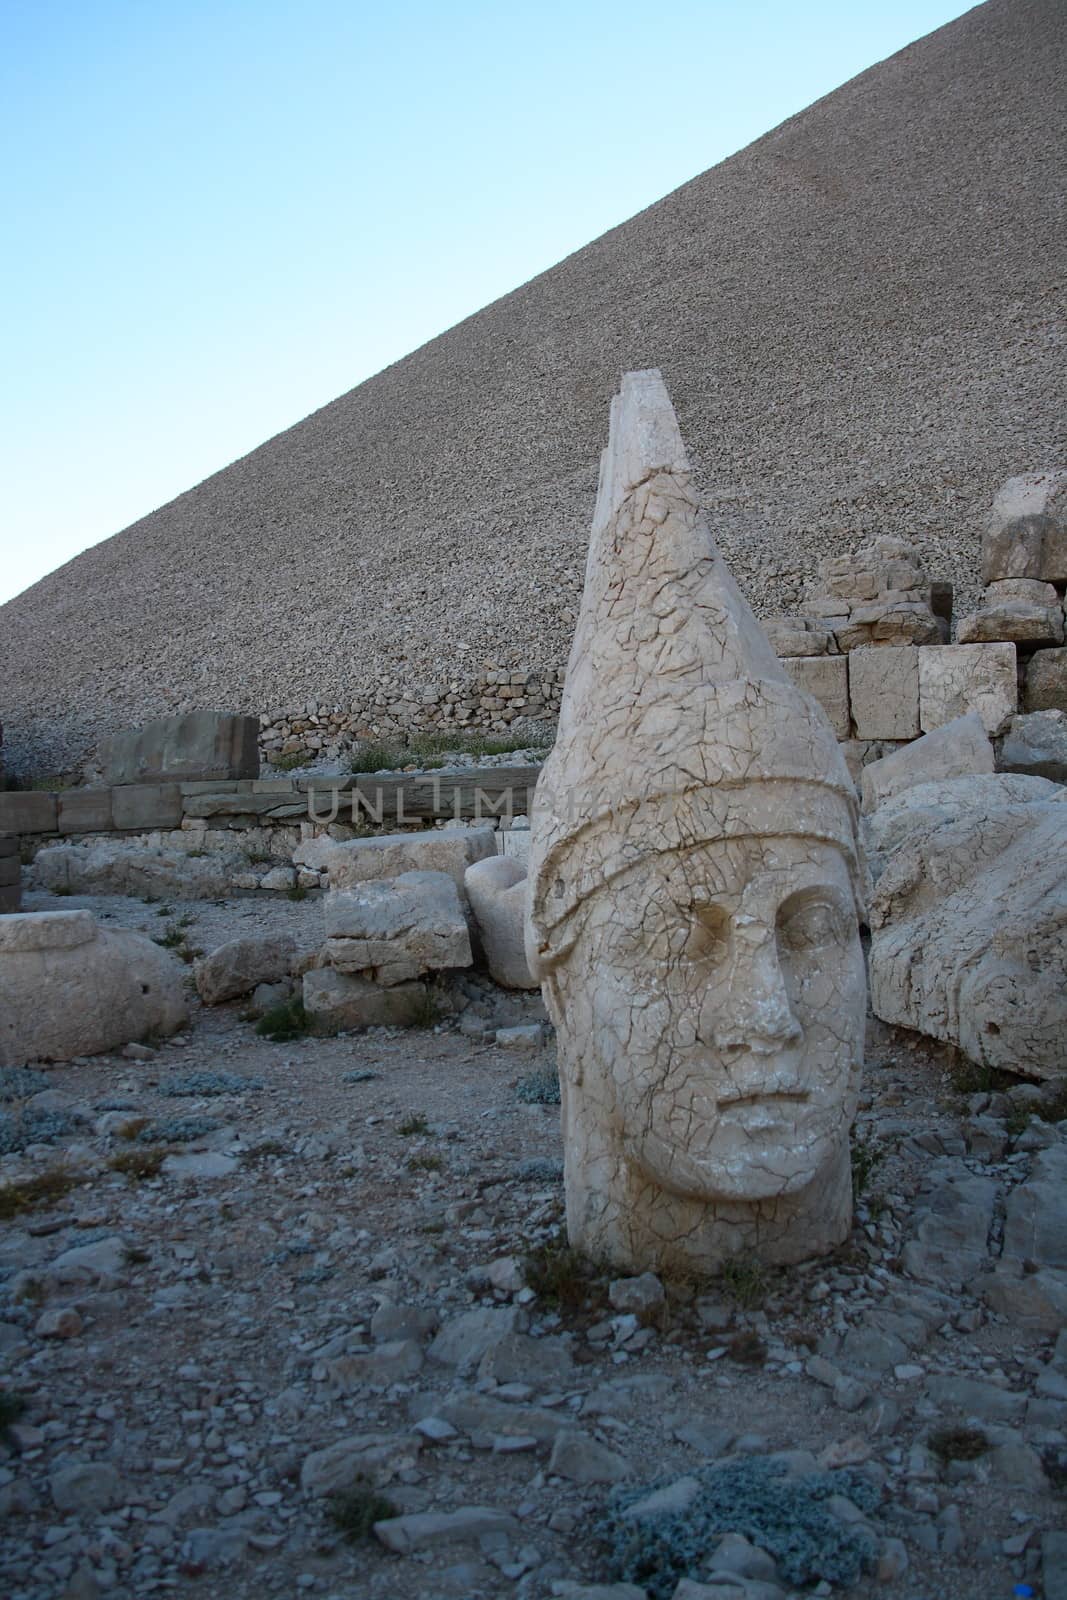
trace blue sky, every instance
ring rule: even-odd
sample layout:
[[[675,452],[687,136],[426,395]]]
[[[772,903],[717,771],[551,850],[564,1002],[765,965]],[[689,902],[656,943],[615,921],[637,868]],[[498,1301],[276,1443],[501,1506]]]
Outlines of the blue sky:
[[[969,8],[946,0],[753,0],[664,0],[657,8],[625,0],[369,5],[352,0],[0,0],[0,285],[4,317],[0,396],[0,601],[167,500],[725,157],[850,77]]]

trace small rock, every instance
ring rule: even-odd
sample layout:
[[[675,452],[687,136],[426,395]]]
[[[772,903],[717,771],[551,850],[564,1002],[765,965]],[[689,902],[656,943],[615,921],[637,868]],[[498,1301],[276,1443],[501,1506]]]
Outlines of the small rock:
[[[653,1272],[645,1272],[639,1276],[613,1280],[609,1286],[609,1301],[613,1308],[620,1313],[632,1313],[643,1319],[655,1312],[665,1301],[665,1291],[661,1281]]]
[[[41,1314],[35,1325],[35,1333],[41,1338],[64,1339],[75,1337],[83,1331],[83,1321],[77,1310],[71,1307],[56,1307],[47,1309]]]
[[[445,1544],[481,1539],[488,1535],[517,1533],[521,1525],[509,1514],[484,1506],[459,1507],[455,1512],[416,1513],[383,1520],[374,1524],[374,1534],[385,1547],[398,1554],[406,1555]]]
[[[630,1475],[630,1465],[624,1458],[579,1430],[566,1428],[559,1433],[553,1446],[548,1469],[551,1473],[579,1483],[602,1483],[619,1482]]]
[[[495,1031],[495,1041],[498,1047],[520,1051],[531,1051],[539,1048],[543,1039],[543,1031],[540,1024],[527,1024],[500,1028]]]
[[[96,1462],[74,1462],[53,1472],[49,1480],[49,1486],[54,1504],[59,1511],[74,1514],[103,1511],[119,1504],[123,1491],[118,1471],[108,1463]]]

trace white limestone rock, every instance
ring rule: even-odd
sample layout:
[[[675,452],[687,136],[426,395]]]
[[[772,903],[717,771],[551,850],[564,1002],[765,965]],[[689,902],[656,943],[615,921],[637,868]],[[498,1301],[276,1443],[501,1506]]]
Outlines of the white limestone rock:
[[[1056,708],[1013,717],[1000,747],[998,764],[1002,771],[1021,773],[1046,778],[1060,784],[1067,783],[1067,713]]]
[[[855,1112],[863,1050],[865,979],[857,925],[863,877],[857,845],[855,792],[826,715],[788,677],[718,554],[697,498],[674,413],[658,371],[625,375],[602,464],[581,611],[570,656],[556,745],[539,778],[531,818],[529,959],[542,984],[559,1043],[568,1231],[571,1243],[625,1271],[713,1269],[741,1250],[789,1262],[829,1250],[847,1235],[852,1214],[847,1134]]]
[[[369,974],[385,985],[405,982],[431,972],[470,966],[473,959],[467,923],[454,879],[448,873],[420,870],[404,872],[397,877],[366,881],[348,890],[331,890],[324,903],[328,962],[340,971]]]
[[[319,838],[297,847],[293,859],[296,865],[310,866],[328,871],[330,887],[335,890],[353,889],[363,884],[383,879],[394,879],[411,871],[448,873],[461,892],[467,866],[496,853],[496,836],[492,829],[467,829],[455,828],[378,836],[337,843]]]
[[[526,867],[513,856],[502,855],[476,862],[466,870],[464,882],[467,896],[478,930],[489,971],[495,982],[508,989],[535,989],[540,983],[531,973],[525,950],[525,928],[527,893]]]
[[[857,648],[848,655],[848,692],[852,720],[858,740],[911,740],[919,735],[919,689],[917,648],[908,646],[898,647]]]
[[[959,779],[915,789],[874,814],[872,861],[881,869],[871,902],[870,978],[873,1010],[880,1019],[953,1043],[975,1062],[1041,1080],[1067,1070],[1067,791],[1036,778],[998,775],[977,780]]]
[[[1001,734],[1016,711],[1018,697],[1016,651],[1014,643],[989,643],[924,647],[919,650],[920,725],[926,733],[971,712],[977,712],[990,737]]]
[[[995,767],[993,748],[981,719],[975,711],[957,718],[899,750],[863,767],[861,774],[862,811],[867,814],[896,795],[925,783],[958,777],[992,773]]]
[[[352,975],[326,968],[311,970],[303,975],[302,1000],[311,1033],[321,1036],[379,1026],[409,1027],[424,1024],[427,1019],[429,1002],[425,983],[403,982],[386,988],[364,976]]]
[[[980,610],[960,623],[958,635],[959,643],[1001,641],[1011,641],[1032,646],[1056,646],[1064,643],[1064,613],[1057,591],[1052,584],[1021,578],[994,582],[987,585]]]
[[[184,966],[171,954],[137,932],[101,928],[88,911],[17,913],[0,917],[0,1065],[15,1065],[30,1060],[66,1061],[81,1055],[97,1054],[150,1035],[170,1036],[187,1022],[188,1010],[183,991]]]
[[[989,526],[983,539],[982,563],[983,579],[986,584],[1005,579],[1021,578],[1061,583],[1067,581],[1067,468],[1058,468],[1012,477],[1003,484],[994,501]]]
[[[838,740],[848,739],[850,732],[850,715],[848,677],[848,658],[844,655],[811,655],[794,658],[781,658],[782,665],[797,686],[804,692],[812,696],[824,711]]]
[[[287,935],[242,938],[228,941],[194,963],[194,976],[199,996],[205,1005],[216,1005],[249,994],[260,984],[272,984],[288,977],[296,950],[295,940]]]

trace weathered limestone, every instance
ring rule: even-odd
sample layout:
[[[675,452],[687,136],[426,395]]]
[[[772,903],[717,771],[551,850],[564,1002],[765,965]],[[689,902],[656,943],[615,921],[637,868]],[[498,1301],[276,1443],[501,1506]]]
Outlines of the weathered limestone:
[[[251,993],[258,985],[275,983],[289,976],[297,946],[290,935],[241,938],[228,941],[194,963],[194,974],[198,994],[205,1005],[216,1005]]]
[[[840,740],[847,739],[850,733],[850,719],[847,657],[843,655],[829,656],[806,656],[794,658],[781,658],[781,664],[798,687],[817,701],[827,715],[836,737]]]
[[[1067,711],[1067,648],[1051,648],[1037,651],[1030,659],[1027,666],[1023,704],[1023,709],[1026,713],[1052,709]]]
[[[58,810],[56,794],[31,791],[0,791],[0,831],[17,835],[25,833],[48,833],[56,831]]]
[[[0,914],[12,914],[19,910],[21,902],[21,868],[17,839],[9,835],[0,835]]]
[[[385,987],[366,978],[324,968],[308,972],[303,976],[302,997],[311,1033],[322,1036],[377,1026],[412,1026],[425,1022],[428,1014],[428,995],[425,983],[407,982]]]
[[[919,706],[918,650],[914,646],[857,648],[848,655],[848,693],[856,738],[864,740],[911,740],[920,734]]]
[[[467,866],[496,854],[496,837],[493,829],[448,829],[378,836],[338,843],[321,839],[309,841],[294,853],[294,862],[327,869],[331,889],[344,890],[380,879],[393,879],[411,871],[448,873],[461,891]]]
[[[107,832],[114,826],[110,789],[74,789],[59,792],[57,824],[60,834]]]
[[[936,644],[943,632],[931,607],[932,591],[910,547],[900,540],[883,536],[852,554],[831,558],[821,565],[821,592],[806,601],[803,611],[814,627],[831,632],[838,651],[847,652],[860,647]]]
[[[223,780],[259,777],[259,718],[211,711],[199,711],[156,721],[144,727],[123,732],[104,743],[101,753],[107,783],[117,785],[171,782],[186,780]]]
[[[1060,710],[1043,710],[1028,714],[1014,716],[1000,746],[998,765],[1001,770],[1047,778],[1061,784],[1067,784],[1067,712]]]
[[[832,632],[819,626],[814,620],[801,616],[780,616],[764,619],[763,627],[777,655],[781,658],[793,658],[809,656],[819,656],[836,653],[837,647]]]
[[[432,972],[469,966],[472,961],[470,935],[456,885],[449,873],[411,870],[393,878],[373,880],[346,891],[331,890],[324,903],[327,961],[337,970],[349,973],[365,973],[384,985],[396,985]]]
[[[862,810],[866,813],[903,791],[931,781],[994,772],[993,749],[979,715],[972,712],[952,721],[888,756],[864,766],[861,775]]]
[[[993,737],[1002,732],[1017,708],[1017,671],[1015,645],[1010,643],[952,645],[920,648],[919,656],[920,727],[927,733],[972,711],[978,713],[988,734]]]
[[[872,865],[882,868],[871,902],[870,974],[873,1010],[882,1019],[954,1043],[974,1061],[1039,1079],[1067,1071],[1067,793],[1034,777],[988,775],[980,779],[959,779],[915,788],[877,811],[872,819]]]
[[[89,843],[48,845],[38,851],[32,867],[33,881],[52,892],[207,899],[223,897],[232,891],[236,874],[249,868],[246,856],[219,852],[199,857],[182,850],[149,849],[142,845],[112,840],[102,840]]]
[[[847,1235],[851,1213],[848,1141],[861,1068],[866,988],[856,919],[860,879],[853,788],[825,714],[790,681],[720,558],[698,503],[674,414],[658,371],[625,376],[602,463],[582,605],[567,674],[558,739],[537,786],[532,817],[529,955],[557,1029],[561,1071],[568,1230],[572,1243],[632,1273],[653,1267],[711,1269],[742,1249],[787,1262],[827,1250]]]
[[[131,785],[116,788],[111,791],[113,825],[115,829],[141,832],[156,829],[170,829],[180,826],[183,814],[183,804],[180,786],[176,783],[163,784]]]
[[[1006,480],[995,498],[989,526],[983,539],[982,570],[984,583],[1013,578],[1039,579],[1054,583],[1067,583],[1067,469],[1060,468],[1022,475]]]
[[[467,895],[478,930],[489,971],[495,982],[508,989],[531,989],[539,987],[539,981],[531,973],[525,950],[525,927],[527,894],[527,868],[513,856],[503,855],[476,862],[467,869],[464,881]]]
[[[105,1051],[149,1035],[170,1035],[188,1020],[182,985],[184,969],[176,958],[139,933],[102,929],[87,910],[0,916],[0,1065],[16,1065],[31,1060],[64,1060]]]
[[[986,588],[981,609],[961,622],[958,632],[959,643],[1001,641],[1011,641],[1030,647],[1062,645],[1064,641],[1064,612],[1054,585],[1029,579],[1008,579],[990,583]]]

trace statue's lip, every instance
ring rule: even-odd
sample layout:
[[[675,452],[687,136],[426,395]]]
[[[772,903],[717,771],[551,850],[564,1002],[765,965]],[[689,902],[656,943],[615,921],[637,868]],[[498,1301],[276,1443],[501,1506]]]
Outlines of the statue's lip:
[[[792,1104],[801,1105],[807,1103],[811,1097],[810,1092],[802,1089],[784,1089],[770,1087],[749,1092],[720,1096],[717,1100],[717,1109],[721,1111],[735,1109],[747,1106],[758,1106],[770,1104]]]

